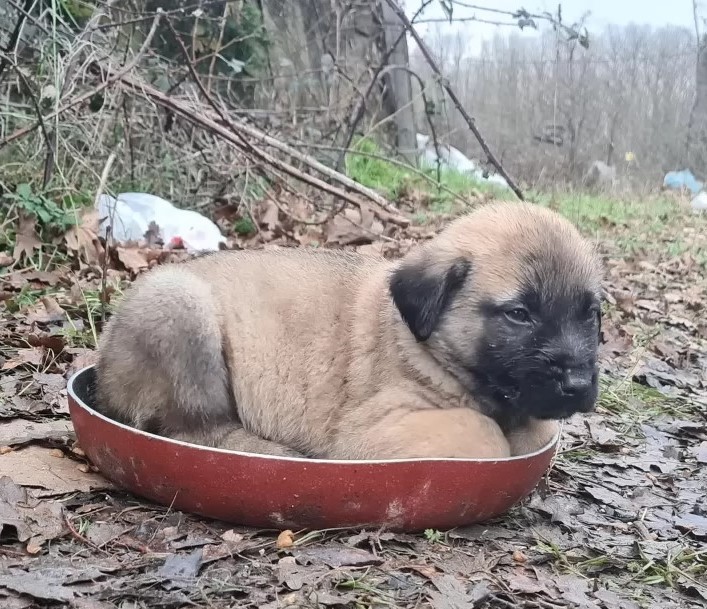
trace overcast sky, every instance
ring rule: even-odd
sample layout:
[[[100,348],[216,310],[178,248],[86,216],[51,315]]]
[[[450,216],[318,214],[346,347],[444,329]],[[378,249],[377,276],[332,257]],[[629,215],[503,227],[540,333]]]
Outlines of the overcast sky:
[[[591,7],[591,14],[585,23],[591,37],[592,32],[600,32],[608,24],[626,25],[630,23],[660,27],[668,24],[682,26],[694,29],[692,0],[562,0],[563,21],[569,24],[577,20]],[[473,4],[505,10],[513,11],[523,7],[530,12],[540,13],[546,11],[556,14],[558,0],[461,0],[466,4]],[[451,24],[441,24],[440,31],[451,33],[458,29],[468,33],[470,45],[469,51],[472,55],[480,48],[479,41],[492,37],[497,31],[521,31],[477,22]],[[454,10],[454,17],[466,17],[475,16],[498,21],[511,21],[509,17],[455,5]],[[445,18],[439,0],[433,0],[431,4],[419,18]],[[405,0],[406,13],[411,16],[419,9],[422,0]],[[707,16],[707,0],[700,0],[697,7],[701,14]],[[431,26],[427,24],[419,24],[418,31],[422,34]],[[532,36],[534,32],[526,30],[525,35]]]

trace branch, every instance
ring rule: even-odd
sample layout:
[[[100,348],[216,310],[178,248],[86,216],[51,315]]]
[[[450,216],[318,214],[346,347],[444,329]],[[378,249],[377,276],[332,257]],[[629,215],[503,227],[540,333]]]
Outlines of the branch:
[[[23,25],[28,13],[32,6],[34,0],[25,0],[24,6],[24,10],[21,10],[14,28],[12,32],[7,45],[4,50],[4,54],[0,63],[0,83],[2,80],[2,75],[10,63],[9,54],[17,45]]]
[[[127,87],[137,93],[147,96],[156,102],[180,115],[192,123],[208,130],[234,145],[241,150],[245,149],[272,166],[297,179],[346,201],[360,208],[365,206],[349,193],[318,178],[304,173],[295,167],[248,142],[243,141],[245,136],[259,140],[263,143],[287,154],[350,189],[368,198],[380,208],[372,210],[382,219],[401,226],[409,226],[410,220],[402,216],[384,197],[320,163],[311,157],[298,151],[252,127],[230,120],[227,128],[203,112],[197,113],[183,102],[169,97],[145,83],[137,82],[124,74],[118,80]]]
[[[467,113],[448,81],[442,74],[440,70],[427,47],[403,11],[394,0],[385,0],[396,13],[417,43],[427,62],[432,70],[439,79],[443,87],[459,111],[482,148],[488,159],[494,166],[505,180],[520,200],[525,200],[522,192],[511,178],[490,149],[477,127],[473,118]]]
[[[386,218],[400,224],[400,219],[407,225],[408,221],[398,216],[396,210],[382,197],[376,193],[358,184],[344,175],[327,167],[314,159],[259,131],[240,122],[236,124],[231,120],[220,106],[216,104],[199,77],[189,57],[185,46],[177,36],[172,24],[167,21],[178,42],[193,80],[206,100],[218,115],[221,120],[240,141],[237,145],[239,149],[247,151],[274,166],[278,166],[291,175],[305,181],[311,177],[300,172],[295,168],[257,148],[246,138],[244,134],[260,139],[330,177],[370,198],[379,205],[389,214]],[[344,196],[343,200],[351,202],[360,207],[359,203]],[[330,217],[341,211],[343,207],[338,210],[334,210]],[[394,218],[390,214],[398,217],[398,221]],[[295,176],[292,171],[298,172]]]
[[[161,9],[158,9],[148,34],[134,58],[119,70],[113,73],[103,82],[98,86],[86,93],[77,97],[63,105],[59,108],[43,117],[44,121],[48,121],[62,114],[68,110],[90,99],[129,72],[133,70],[149,47],[163,13]],[[0,149],[13,141],[25,136],[34,131],[41,126],[41,122],[37,122],[32,125],[19,129],[2,140],[0,140]]]

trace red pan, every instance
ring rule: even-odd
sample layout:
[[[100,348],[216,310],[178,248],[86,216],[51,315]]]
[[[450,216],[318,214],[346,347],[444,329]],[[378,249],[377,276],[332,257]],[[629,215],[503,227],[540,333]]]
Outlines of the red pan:
[[[106,478],[136,495],[164,506],[240,525],[274,529],[381,528],[396,531],[421,531],[429,528],[443,530],[479,522],[501,515],[531,492],[548,469],[557,446],[558,436],[536,453],[498,460],[444,459],[356,460],[332,460],[266,456],[199,446],[162,437],[134,429],[103,416],[91,408],[96,369],[90,365],[74,374],[68,384],[70,413],[80,447]]]

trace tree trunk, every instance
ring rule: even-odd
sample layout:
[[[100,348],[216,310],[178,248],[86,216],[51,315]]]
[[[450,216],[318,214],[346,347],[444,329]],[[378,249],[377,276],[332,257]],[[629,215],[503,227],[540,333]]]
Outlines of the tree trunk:
[[[396,129],[396,146],[399,153],[412,161],[416,150],[416,134],[414,109],[412,101],[412,86],[410,73],[405,69],[392,69],[384,75],[386,109],[394,118]],[[389,48],[394,48],[388,63],[393,66],[409,67],[409,61],[407,39],[404,35],[396,46],[396,42],[404,30],[404,26],[387,2],[383,0],[380,4],[382,16],[382,39],[384,43],[382,53],[386,53]]]
[[[688,124],[688,130],[686,148],[686,158],[688,167],[698,179],[703,180],[707,177],[707,35],[702,37],[698,54],[696,69],[696,86],[694,103],[692,107]]]

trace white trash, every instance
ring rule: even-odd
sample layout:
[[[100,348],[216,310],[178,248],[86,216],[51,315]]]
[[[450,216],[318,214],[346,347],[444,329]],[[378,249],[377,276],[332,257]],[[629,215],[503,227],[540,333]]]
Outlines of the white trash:
[[[144,238],[152,221],[159,228],[159,235],[166,247],[182,243],[184,248],[190,252],[219,250],[219,243],[227,243],[217,225],[207,218],[195,211],[179,209],[169,202],[157,196],[145,193],[119,193],[117,199],[107,194],[100,195],[97,204],[99,215],[99,235],[104,238],[112,218],[112,237],[116,242],[138,241]]]
[[[472,176],[476,181],[492,184],[507,189],[511,188],[502,176],[495,174],[484,177],[482,169],[479,168],[476,163],[468,158],[459,149],[447,144],[439,144],[440,160],[440,165],[444,168],[451,168],[457,171]],[[438,156],[434,146],[434,142],[430,142],[431,137],[418,133],[417,132],[416,137],[419,162],[422,167],[435,167],[437,162]]]
[[[691,201],[691,207],[693,211],[707,211],[707,194],[704,190],[694,197]]]

